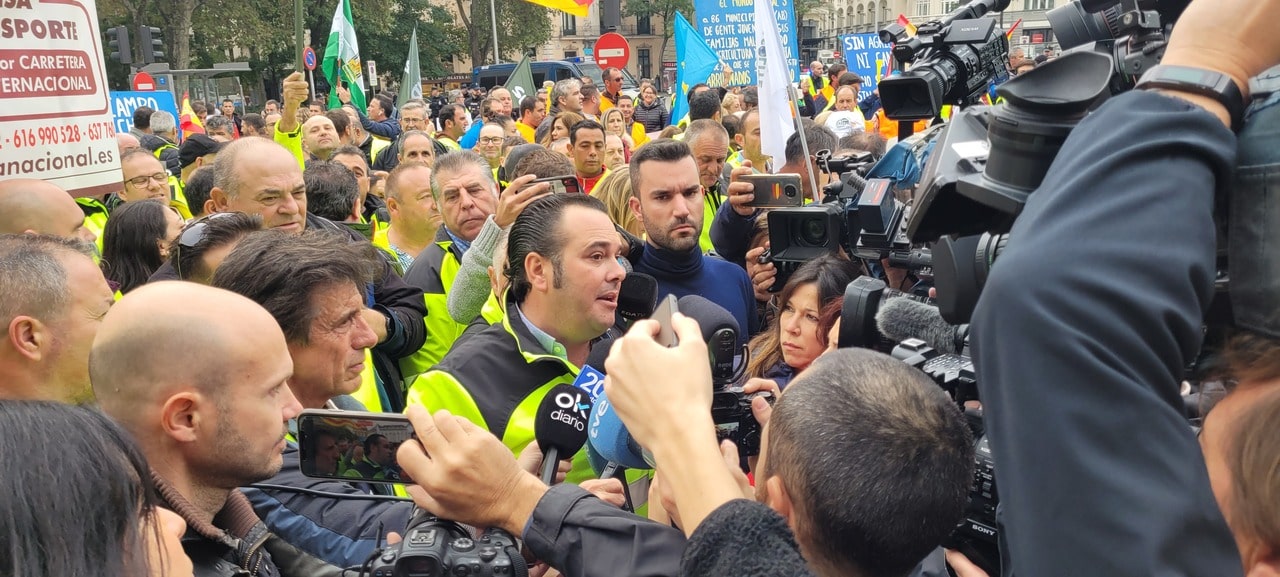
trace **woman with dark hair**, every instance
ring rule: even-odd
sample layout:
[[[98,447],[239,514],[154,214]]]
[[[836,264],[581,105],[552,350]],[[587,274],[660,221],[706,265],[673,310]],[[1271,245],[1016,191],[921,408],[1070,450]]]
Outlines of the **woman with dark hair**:
[[[830,254],[806,262],[791,276],[778,296],[778,310],[773,323],[765,330],[752,339],[749,345],[751,356],[747,370],[747,377],[771,379],[782,389],[827,348],[828,332],[834,320],[828,307],[842,299],[846,286],[860,275],[860,267],[855,263]]]
[[[180,543],[186,524],[173,512],[157,507],[150,485],[151,470],[133,440],[111,420],[94,410],[53,402],[0,400],[0,454],[22,455],[22,464],[0,468],[0,552],[0,577],[132,577],[141,576],[190,577],[194,570]]]
[[[150,276],[161,266],[168,255],[170,244],[182,228],[183,220],[177,211],[161,200],[150,200],[124,204],[113,212],[104,229],[101,267],[106,278],[122,295],[146,283]]]
[[[574,124],[583,120],[585,118],[580,114],[568,111],[563,111],[555,116],[553,122],[551,129],[543,141],[539,143],[546,148],[550,149],[555,141],[570,137],[570,130]]]

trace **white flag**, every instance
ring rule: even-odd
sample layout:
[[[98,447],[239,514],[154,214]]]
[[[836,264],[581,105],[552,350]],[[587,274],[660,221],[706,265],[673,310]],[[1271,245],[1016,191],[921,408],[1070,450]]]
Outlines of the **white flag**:
[[[754,7],[760,116],[761,148],[763,153],[773,158],[772,164],[775,171],[785,163],[785,148],[787,140],[795,131],[794,121],[792,117],[790,96],[792,92],[788,73],[787,52],[783,50],[771,0],[755,0]]]

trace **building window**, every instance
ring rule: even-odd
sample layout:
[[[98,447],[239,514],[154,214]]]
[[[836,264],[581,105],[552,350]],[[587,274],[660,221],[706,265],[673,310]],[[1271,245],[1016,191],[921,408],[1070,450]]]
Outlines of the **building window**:
[[[929,16],[931,13],[930,0],[917,0],[916,2],[915,15],[919,17]]]
[[[944,0],[942,4],[942,14],[949,14],[955,11],[958,7],[960,3],[956,0]]]
[[[636,30],[638,35],[652,35],[651,16],[645,15],[647,16],[636,16]]]
[[[577,52],[572,50],[567,50],[565,51],[564,52],[564,57],[565,59],[569,59],[576,58],[577,56]]]
[[[638,70],[641,78],[652,78],[651,71],[652,66],[650,48],[640,48],[638,51]]]
[[[1054,0],[1024,0],[1024,9],[1031,11],[1043,11],[1052,9],[1054,6]]]
[[[567,35],[571,36],[577,34],[577,17],[568,13],[564,13],[562,16],[562,35]]]

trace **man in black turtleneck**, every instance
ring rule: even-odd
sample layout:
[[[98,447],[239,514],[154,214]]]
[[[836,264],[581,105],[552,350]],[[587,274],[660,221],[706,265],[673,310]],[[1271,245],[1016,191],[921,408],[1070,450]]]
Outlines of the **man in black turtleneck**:
[[[648,244],[633,268],[635,272],[651,275],[658,280],[658,295],[672,294],[678,297],[694,294],[704,297],[729,311],[737,319],[740,329],[739,339],[743,342],[758,330],[754,296],[750,280],[741,267],[720,259],[702,255],[699,244],[704,218],[704,188],[700,182],[698,166],[688,145],[681,141],[659,140],[645,145],[633,155],[629,168],[633,195],[629,205],[647,232]]]

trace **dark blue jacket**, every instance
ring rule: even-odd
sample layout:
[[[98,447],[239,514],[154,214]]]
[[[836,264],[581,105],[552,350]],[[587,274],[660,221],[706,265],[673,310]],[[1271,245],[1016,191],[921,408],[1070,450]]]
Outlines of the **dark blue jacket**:
[[[242,488],[258,515],[272,532],[299,549],[330,564],[346,567],[362,564],[374,550],[380,538],[385,544],[385,534],[391,531],[402,532],[411,516],[413,504],[407,501],[372,498],[347,482],[306,477],[301,472],[297,444],[290,442],[283,455],[284,465],[277,475],[263,484],[264,488]],[[274,488],[265,488],[265,485],[324,492],[332,495],[319,495]]]
[[[1201,347],[1203,317],[1215,287],[1214,191],[1225,189],[1235,164],[1236,139],[1216,117],[1184,101],[1138,90],[1109,100],[1074,129],[1038,190],[1031,195],[983,291],[972,321],[972,346],[1002,508],[1001,545],[1005,574],[1044,577],[1075,575],[1241,575],[1241,563],[1232,537],[1215,501],[1196,436],[1186,421],[1179,386],[1185,368]]]
[[[652,275],[658,282],[658,294],[660,298],[673,293],[677,298],[692,294],[699,295],[724,308],[738,321],[740,347],[759,330],[753,287],[743,268],[721,259],[703,255],[696,247],[687,253],[679,254],[649,244],[634,265],[634,272]]]

